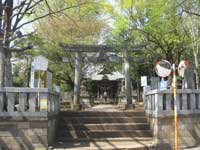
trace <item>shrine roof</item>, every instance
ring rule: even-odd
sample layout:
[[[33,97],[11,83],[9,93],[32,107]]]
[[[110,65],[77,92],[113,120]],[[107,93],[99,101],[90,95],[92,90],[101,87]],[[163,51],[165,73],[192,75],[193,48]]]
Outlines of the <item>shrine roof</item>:
[[[114,71],[116,72],[112,72],[112,74],[107,74],[105,75],[109,78],[107,79],[111,81],[120,79],[124,78],[124,75],[118,71]],[[92,80],[102,80],[104,76],[103,74],[93,74],[89,76],[86,77]]]

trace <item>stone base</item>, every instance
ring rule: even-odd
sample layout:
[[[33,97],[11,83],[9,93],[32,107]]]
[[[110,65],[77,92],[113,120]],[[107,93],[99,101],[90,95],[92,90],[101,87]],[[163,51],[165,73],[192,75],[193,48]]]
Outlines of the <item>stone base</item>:
[[[125,110],[128,110],[135,109],[135,104],[119,104],[119,108],[120,107]]]
[[[79,105],[73,105],[72,108],[73,110],[77,111],[82,109],[82,104],[77,104]]]
[[[82,109],[90,108],[91,106],[89,97],[83,97],[85,98],[81,98],[81,101]]]
[[[129,109],[135,109],[135,104],[125,104],[125,108],[126,110]]]

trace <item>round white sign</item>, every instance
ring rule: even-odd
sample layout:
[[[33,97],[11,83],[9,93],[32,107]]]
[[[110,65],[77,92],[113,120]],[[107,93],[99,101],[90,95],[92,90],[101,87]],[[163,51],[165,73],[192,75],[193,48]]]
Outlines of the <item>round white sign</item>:
[[[166,60],[161,60],[157,62],[155,68],[155,72],[156,70],[157,75],[163,78],[169,76],[172,70],[171,71],[171,66],[170,62],[169,62]]]

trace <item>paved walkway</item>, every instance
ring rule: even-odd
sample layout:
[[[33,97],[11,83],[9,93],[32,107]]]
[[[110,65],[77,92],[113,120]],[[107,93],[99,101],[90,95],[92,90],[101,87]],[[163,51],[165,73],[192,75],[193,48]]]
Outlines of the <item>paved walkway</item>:
[[[110,105],[106,104],[104,105],[97,105],[93,107],[85,109],[84,111],[90,111],[105,112],[119,112],[123,110],[120,110],[117,106],[113,105]]]
[[[188,148],[184,150],[200,150],[200,146],[199,146],[195,148]]]
[[[82,142],[72,143],[68,143],[57,148],[52,149],[55,150],[150,150],[152,146],[152,150],[154,146],[152,142],[152,139],[149,140],[144,141],[133,141],[135,140],[129,141],[102,141],[104,142],[98,141]]]

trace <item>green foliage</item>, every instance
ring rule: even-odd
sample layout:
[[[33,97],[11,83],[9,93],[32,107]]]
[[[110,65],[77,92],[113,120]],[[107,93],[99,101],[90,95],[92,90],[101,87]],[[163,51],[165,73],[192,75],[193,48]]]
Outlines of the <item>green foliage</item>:
[[[131,64],[132,68],[131,73],[134,85],[138,85],[140,76],[145,75],[151,76],[155,75],[154,68],[154,64],[157,59],[166,59],[172,63],[178,64],[182,58],[183,59],[187,58],[194,59],[191,52],[192,46],[192,38],[189,32],[188,26],[191,28],[191,21],[183,11],[185,10],[199,14],[199,3],[195,0],[189,1],[185,1],[177,0],[179,1],[163,0],[147,0],[149,1],[141,0],[118,0],[116,5],[115,11],[112,15],[115,20],[112,32],[107,38],[107,43],[117,43],[123,45],[131,45],[144,44],[146,47],[142,48],[140,53],[129,53],[133,57],[138,57],[148,61],[139,62]],[[195,19],[194,26],[198,29],[199,19]],[[196,38],[200,38],[196,35],[200,32],[195,32]],[[194,15],[191,16],[194,18]]]
[[[58,9],[60,5],[64,5],[72,6],[76,5],[81,4],[79,7],[75,7],[67,10],[60,14],[48,17],[43,19],[34,26],[38,28],[36,37],[39,39],[37,46],[40,54],[44,55],[46,57],[50,60],[49,65],[50,69],[53,73],[53,82],[58,85],[60,85],[63,90],[72,90],[74,85],[73,81],[74,79],[74,53],[67,53],[60,47],[60,43],[73,44],[96,44],[100,36],[100,32],[105,26],[104,20],[102,20],[100,16],[103,12],[103,8],[109,9],[109,4],[101,0],[97,1],[91,0],[72,0],[64,2],[60,0],[58,1],[53,1],[49,4],[55,9]],[[61,60],[66,57],[72,60],[72,61],[65,63]],[[43,8],[47,11],[48,11],[48,8]]]
[[[16,87],[27,87],[29,82],[28,83],[29,79],[28,81],[29,74],[29,70],[28,70],[29,68],[27,66],[27,62],[23,61],[24,62],[17,63],[13,65],[13,85]]]
[[[142,61],[131,63],[132,68],[131,73],[134,87],[138,87],[140,80],[140,76],[144,75],[155,76],[154,64],[157,59],[166,59],[172,63],[178,64],[181,59],[189,58],[193,59],[195,53],[199,58],[199,31],[200,25],[198,13],[200,15],[200,2],[196,0],[187,1],[177,0],[178,1],[170,0],[116,0],[115,3],[110,3],[105,0],[60,0],[56,1],[49,1],[49,7],[43,4],[38,7],[36,15],[44,14],[50,11],[54,11],[67,7],[73,7],[58,14],[54,14],[35,23],[34,27],[38,29],[36,35],[23,40],[25,42],[15,41],[20,43],[19,46],[23,46],[24,42],[26,44],[31,41],[35,46],[35,52],[24,52],[18,55],[29,58],[29,63],[32,56],[44,54],[50,61],[50,68],[53,72],[54,78],[53,82],[59,85],[66,90],[73,90],[74,62],[63,63],[61,58],[66,57],[73,59],[74,55],[73,53],[67,53],[60,47],[60,43],[75,44],[97,44],[99,39],[103,37],[106,44],[110,45],[114,44],[118,45],[131,47],[140,44],[145,45],[139,53],[130,53],[129,56],[136,58],[141,58]],[[111,70],[121,70],[121,64],[113,63],[103,63],[104,67]],[[109,27],[106,17],[111,18],[114,20],[113,26]],[[22,80],[19,77],[14,79],[17,85]],[[81,6],[75,7],[72,6],[81,4],[79,5]],[[116,48],[120,49],[120,46]]]

